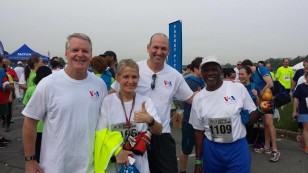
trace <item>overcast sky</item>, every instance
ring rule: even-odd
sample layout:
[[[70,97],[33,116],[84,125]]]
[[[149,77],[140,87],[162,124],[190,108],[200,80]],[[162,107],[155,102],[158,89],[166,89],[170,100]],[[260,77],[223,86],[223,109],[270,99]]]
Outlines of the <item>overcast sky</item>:
[[[157,0],[153,1],[143,0],[30,0],[1,0],[0,11],[1,22],[0,27],[0,38],[6,51],[11,53],[24,44],[45,56],[49,50],[51,56],[59,56],[64,57],[64,46],[67,36],[72,33],[79,32],[86,33],[93,41],[93,56],[102,53],[106,50],[114,50],[120,59],[131,58],[137,61],[148,58],[146,47],[152,34],[162,32],[168,35],[168,24],[174,21],[182,19],[183,29],[183,64],[189,64],[194,57],[216,55],[223,64],[228,63],[235,64],[237,60],[251,59],[255,62],[269,58],[289,57],[294,58],[299,55],[308,55],[308,0]]]

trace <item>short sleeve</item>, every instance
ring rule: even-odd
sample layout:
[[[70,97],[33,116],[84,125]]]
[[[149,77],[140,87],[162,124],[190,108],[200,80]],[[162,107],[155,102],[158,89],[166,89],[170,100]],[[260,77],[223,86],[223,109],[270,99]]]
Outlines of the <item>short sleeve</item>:
[[[194,98],[192,105],[190,116],[189,122],[193,127],[193,128],[197,130],[201,130],[203,131],[205,130],[204,127],[201,122],[202,122],[202,120],[198,118],[202,116],[200,115],[198,115],[198,113],[196,109],[197,104],[198,100],[197,102]]]

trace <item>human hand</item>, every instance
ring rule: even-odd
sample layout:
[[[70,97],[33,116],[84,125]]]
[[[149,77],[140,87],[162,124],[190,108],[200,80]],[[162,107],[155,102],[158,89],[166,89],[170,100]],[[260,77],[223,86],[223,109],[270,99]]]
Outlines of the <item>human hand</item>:
[[[202,165],[200,164],[196,164],[195,167],[195,171],[193,172],[198,173],[203,173]]]
[[[292,115],[293,119],[297,118],[297,114],[299,114],[297,112],[293,112]]]
[[[253,89],[252,92],[253,95],[256,96],[257,96],[257,90]]]
[[[142,106],[141,110],[137,111],[135,111],[134,116],[134,121],[137,123],[150,123],[152,121],[153,117],[149,115],[145,107],[145,102],[146,104],[145,100],[142,104]]]
[[[44,170],[41,168],[36,160],[32,160],[30,161],[26,161],[25,166],[25,173],[44,173]]]
[[[130,151],[122,149],[115,157],[116,157],[116,160],[118,164],[122,164],[129,165],[129,163],[128,156],[132,156],[134,154]]]

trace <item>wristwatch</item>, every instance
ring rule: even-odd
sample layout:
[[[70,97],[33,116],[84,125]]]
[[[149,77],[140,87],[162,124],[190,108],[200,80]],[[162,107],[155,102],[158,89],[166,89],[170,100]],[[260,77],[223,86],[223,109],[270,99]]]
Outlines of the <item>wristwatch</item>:
[[[149,128],[150,127],[153,126],[155,124],[155,120],[154,117],[150,123],[148,123]]]
[[[34,155],[32,156],[26,156],[24,157],[25,161],[29,161],[36,160],[36,156]]]

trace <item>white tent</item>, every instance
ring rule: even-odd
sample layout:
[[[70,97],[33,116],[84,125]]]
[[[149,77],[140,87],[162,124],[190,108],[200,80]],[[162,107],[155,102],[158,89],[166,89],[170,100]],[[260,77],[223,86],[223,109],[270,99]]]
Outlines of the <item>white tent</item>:
[[[297,64],[292,67],[294,71],[304,68],[303,66],[303,62],[301,62]]]

